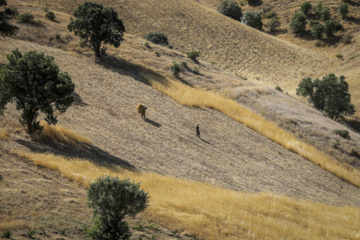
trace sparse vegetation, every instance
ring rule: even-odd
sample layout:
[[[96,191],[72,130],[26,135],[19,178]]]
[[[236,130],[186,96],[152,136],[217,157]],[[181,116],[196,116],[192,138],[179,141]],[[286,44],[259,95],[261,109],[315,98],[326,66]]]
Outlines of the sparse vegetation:
[[[350,134],[349,136],[349,132],[350,131],[346,130],[335,129],[334,132],[335,134],[340,136],[345,139],[351,139]]]
[[[34,20],[34,16],[32,14],[27,12],[28,13],[25,13],[18,15],[17,20],[19,23],[26,23],[24,24],[30,23]]]
[[[354,149],[351,149],[350,155],[358,158],[359,157],[359,153],[358,150]]]
[[[13,8],[9,8],[7,7],[7,3],[5,0],[1,0],[0,3],[0,33],[6,35],[13,35],[19,29],[15,26],[10,24],[9,21],[14,18],[18,15],[17,9]]]
[[[348,33],[346,34],[341,38],[341,42],[345,44],[350,44],[352,39],[353,39],[353,35],[352,35]]]
[[[313,104],[315,108],[325,111],[328,115],[332,119],[336,120],[344,114],[348,114],[351,115],[355,113],[354,105],[351,104],[351,96],[348,89],[348,84],[345,80],[344,76],[337,77],[332,73],[324,76],[322,80],[316,79],[313,81],[309,78],[303,78],[296,90],[297,95],[305,97],[309,97],[308,102]]]
[[[319,23],[318,24],[314,24],[312,27],[312,29],[311,33],[313,38],[318,39],[322,39],[322,38],[324,31],[324,25],[323,25]]]
[[[276,86],[275,89],[280,92],[284,92],[283,91],[280,86]]]
[[[221,2],[218,7],[218,12],[235,20],[240,21],[242,17],[242,10],[236,2],[232,0],[225,0]]]
[[[63,114],[72,103],[74,98],[71,96],[75,86],[70,77],[66,72],[59,72],[59,68],[55,63],[53,57],[32,51],[23,54],[17,49],[7,56],[9,63],[0,69],[0,91],[2,94],[0,97],[0,113],[2,114],[6,104],[12,101],[16,103],[17,109],[22,111],[21,118],[21,122],[27,126],[27,133],[32,133],[34,129],[39,130],[41,129],[39,122],[36,121],[39,111],[43,112],[46,116],[45,120],[50,124],[57,124],[57,118],[54,114],[55,110]]]
[[[333,20],[329,20],[324,23],[324,32],[328,38],[333,36],[334,34],[335,33],[340,30],[343,29],[342,25],[338,22]]]
[[[161,33],[149,33],[149,34],[145,36],[145,39],[155,44],[166,46],[168,46],[169,45],[167,36],[165,34]]]
[[[27,237],[33,238],[36,233],[36,229],[31,229],[33,230],[29,230],[27,234],[29,236]]]
[[[341,54],[337,54],[336,57],[342,60],[343,60],[343,55]]]
[[[0,140],[6,140],[8,136],[8,132],[0,126]]]
[[[179,64],[175,61],[173,61],[173,63],[171,67],[172,74],[176,77],[178,77],[181,70]]]
[[[62,229],[59,230],[59,231],[61,235],[66,236],[66,229],[64,228]]]
[[[144,227],[144,225],[140,223],[140,224],[137,225],[132,228],[139,231],[142,231]]]
[[[275,17],[274,17],[267,21],[266,25],[265,23],[265,27],[267,27],[268,28],[270,32],[272,32],[276,31],[281,24],[279,20]]]
[[[262,30],[263,25],[260,14],[253,12],[245,12],[243,15],[241,22],[244,24],[259,30]]]
[[[95,51],[95,56],[100,57],[101,55],[101,44],[109,44],[117,48],[123,40],[123,37],[125,30],[122,20],[118,18],[118,14],[112,7],[105,8],[100,4],[92,2],[85,2],[84,4],[79,6],[74,13],[76,20],[71,21],[68,26],[69,31],[74,32],[75,35],[80,37],[86,44],[90,44],[91,48]]]
[[[140,184],[131,183],[129,179],[121,180],[119,178],[107,176],[99,178],[93,183],[91,183],[88,192],[89,206],[94,209],[93,221],[93,225],[89,230],[89,234],[92,239],[102,240],[105,239],[128,239],[131,235],[127,222],[123,221],[126,215],[134,216],[145,209],[148,205],[148,193],[140,189]]]
[[[46,18],[52,21],[56,20],[55,19],[55,15],[54,12],[50,11],[45,14]]]
[[[54,36],[54,37],[56,40],[60,40],[61,36],[59,32],[57,32]]]
[[[332,143],[332,147],[336,149],[338,149],[340,145],[340,141],[337,139]]]

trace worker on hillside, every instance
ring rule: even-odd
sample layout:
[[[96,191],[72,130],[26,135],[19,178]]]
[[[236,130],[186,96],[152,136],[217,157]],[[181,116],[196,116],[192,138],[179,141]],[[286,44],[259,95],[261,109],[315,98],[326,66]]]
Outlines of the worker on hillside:
[[[199,123],[196,127],[196,137],[199,137],[200,139],[200,136]]]

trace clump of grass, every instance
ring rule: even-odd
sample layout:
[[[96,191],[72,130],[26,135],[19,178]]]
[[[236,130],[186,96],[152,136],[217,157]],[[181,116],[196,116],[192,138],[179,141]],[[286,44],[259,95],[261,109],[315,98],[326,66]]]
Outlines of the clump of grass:
[[[176,77],[178,77],[180,72],[181,71],[180,66],[176,61],[173,61],[173,63],[171,67],[172,74]]]
[[[142,231],[144,226],[144,225],[140,223],[140,224],[137,225],[132,228],[139,231]]]
[[[350,155],[355,157],[359,157],[359,153],[358,150],[354,149],[351,149]]]
[[[276,86],[275,89],[280,92],[284,92],[283,91],[280,86]]]
[[[12,235],[12,232],[11,231],[7,229],[8,230],[5,230],[2,234],[2,238],[10,239]]]
[[[340,141],[337,139],[332,143],[332,147],[336,149],[338,149],[340,145]]]
[[[32,237],[36,234],[36,230],[34,229],[30,230],[29,230],[27,234],[29,236],[27,237],[34,238]]]
[[[130,178],[137,182],[141,182],[143,189],[150,194],[150,205],[141,215],[145,218],[154,221],[171,229],[181,229],[200,239],[246,239],[253,235],[258,239],[284,239],[288,238],[295,239],[327,239],[329,235],[342,239],[355,239],[360,227],[360,209],[351,206],[339,207],[303,200],[298,200],[282,195],[277,195],[270,193],[247,193],[225,189],[207,184],[153,173],[129,171],[118,166],[113,168],[103,167],[85,159],[69,159],[51,154],[45,154],[21,152],[19,155],[27,158],[36,164],[58,170],[61,174],[86,186],[91,182],[100,177],[106,175],[116,176],[122,179]]]
[[[20,23],[29,23],[33,22],[34,18],[34,16],[30,13],[22,13],[24,14],[20,14],[17,18],[17,21]]]
[[[343,55],[341,54],[337,54],[336,57],[342,60],[343,59]]]
[[[55,19],[55,15],[54,12],[50,11],[48,13],[47,11],[45,15],[46,17],[47,18],[52,21],[56,20]]]
[[[74,145],[81,143],[84,143],[91,144],[91,140],[88,138],[83,136],[79,133],[75,131],[60,125],[50,125],[45,122],[46,121],[41,121],[40,124],[43,128],[41,132],[38,136],[34,136],[39,138],[39,140],[46,141],[49,139],[63,143],[67,144]]]

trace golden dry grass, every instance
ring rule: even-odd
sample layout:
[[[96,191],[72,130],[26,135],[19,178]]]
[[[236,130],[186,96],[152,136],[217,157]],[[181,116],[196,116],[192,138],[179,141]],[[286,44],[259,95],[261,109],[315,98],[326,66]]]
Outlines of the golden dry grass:
[[[8,137],[8,132],[0,126],[0,140],[6,140]]]
[[[19,151],[19,155],[32,161],[36,164],[56,170],[66,177],[74,180],[86,186],[91,182],[101,176],[107,175],[134,179],[135,182],[141,182],[141,187],[150,194],[150,206],[141,216],[157,222],[171,229],[179,229],[197,237],[201,239],[279,239],[283,238],[298,239],[360,239],[360,209],[353,207],[338,207],[302,200],[297,200],[284,196],[280,196],[269,193],[262,193],[256,194],[231,191],[207,184],[150,173],[128,171],[119,167],[115,168],[100,167],[85,159],[69,159],[51,154],[39,154]]]
[[[59,125],[50,125],[45,122],[46,121],[41,121],[40,124],[43,128],[43,129],[39,135],[39,138],[42,140],[50,139],[66,144],[75,145],[79,143],[84,143],[91,144],[91,140],[88,138],[83,136],[79,133],[66,127]]]
[[[356,186],[360,187],[360,171],[344,164],[341,165],[337,162],[314,147],[299,140],[296,137],[279,127],[274,123],[267,120],[253,112],[243,107],[234,101],[222,97],[213,93],[199,89],[192,88],[179,82],[170,81],[166,83],[151,80],[151,78],[147,78],[154,88],[162,92],[182,104],[187,106],[206,107],[212,108],[217,110],[259,133],[289,150],[298,154],[316,164],[320,164],[322,168],[342,179]]]
[[[17,229],[21,229],[28,228],[29,226],[29,225],[26,221],[22,220],[9,220],[5,218],[6,219],[2,219],[2,221],[0,223],[0,231],[9,230]]]

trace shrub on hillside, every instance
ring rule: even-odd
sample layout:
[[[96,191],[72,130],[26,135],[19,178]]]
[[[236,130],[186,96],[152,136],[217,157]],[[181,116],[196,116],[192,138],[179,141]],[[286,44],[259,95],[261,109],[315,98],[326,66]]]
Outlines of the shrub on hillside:
[[[345,139],[351,139],[350,134],[349,136],[349,132],[350,131],[346,130],[335,129],[334,132],[335,134],[340,136]]]
[[[165,34],[161,33],[149,33],[149,34],[145,36],[145,39],[155,44],[166,46],[168,46],[169,45],[167,36]]]
[[[20,14],[17,18],[17,21],[20,23],[30,23],[34,20],[34,16],[30,13],[22,13],[24,14]]]
[[[300,8],[301,12],[307,16],[312,8],[312,4],[309,2],[305,2],[301,4]]]
[[[290,22],[290,28],[294,34],[299,35],[305,32],[306,24],[306,16],[302,13],[296,13],[292,18]]]
[[[312,27],[311,34],[313,38],[318,39],[322,39],[322,38],[324,31],[324,25],[320,24],[314,24]]]
[[[259,30],[262,30],[263,24],[261,20],[261,18],[260,14],[253,12],[245,12],[243,15],[241,22],[249,26]]]
[[[267,14],[265,14],[265,17],[270,19],[273,18],[277,18],[278,17],[276,12],[271,12]]]
[[[54,12],[50,11],[45,14],[46,18],[47,18],[52,21],[56,20],[55,19],[55,15]]]
[[[351,96],[348,88],[348,84],[345,80],[344,76],[337,77],[332,72],[331,74],[324,76],[322,80],[316,79],[313,82],[311,78],[303,78],[299,84],[296,90],[297,95],[305,97],[309,97],[308,101],[313,104],[315,108],[326,112],[329,117],[336,120],[341,117],[345,114],[351,115],[355,113],[355,107],[351,103]]]
[[[321,12],[323,9],[322,3],[321,2],[319,3],[313,8],[314,12],[316,18],[319,19],[321,18]]]
[[[18,15],[18,12],[16,8],[7,8],[7,2],[3,0],[1,1],[0,2],[0,33],[7,35],[14,35],[18,28],[17,27],[10,24],[9,21],[14,18]]]
[[[338,9],[338,13],[341,17],[342,16],[343,19],[345,19],[349,13],[349,5],[347,3],[343,3],[339,5]]]
[[[177,77],[178,77],[181,70],[179,64],[175,61],[173,61],[173,63],[171,67],[171,70],[174,76]]]
[[[329,20],[330,18],[330,11],[328,7],[326,7],[322,9],[320,13],[320,19],[324,21]]]
[[[194,61],[197,61],[197,59],[200,55],[200,52],[198,51],[190,51],[192,52],[188,52],[186,53],[189,58]]]
[[[223,0],[218,6],[218,12],[235,20],[240,21],[242,17],[242,10],[236,2],[232,0]]]
[[[330,37],[332,36],[338,31],[343,29],[343,26],[338,22],[334,20],[329,20],[324,23],[324,33],[328,36],[326,37]]]
[[[95,240],[130,239],[131,234],[127,222],[123,219],[127,215],[134,217],[138,213],[144,210],[147,206],[149,197],[147,193],[140,189],[140,184],[131,183],[129,179],[120,180],[119,178],[107,176],[98,179],[90,185],[87,194],[89,202],[89,207],[93,207],[93,226],[87,231],[90,237]]]
[[[350,44],[352,39],[353,39],[353,35],[352,35],[348,33],[346,34],[341,38],[341,42],[345,44]]]
[[[270,32],[272,32],[276,31],[278,27],[280,27],[281,24],[279,20],[275,17],[273,18],[272,18],[266,22],[268,23],[264,24],[266,25],[264,26],[268,28]]]

